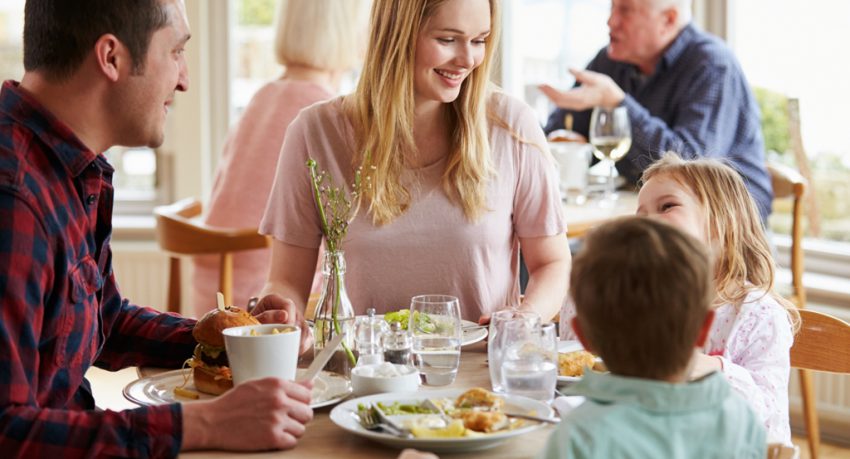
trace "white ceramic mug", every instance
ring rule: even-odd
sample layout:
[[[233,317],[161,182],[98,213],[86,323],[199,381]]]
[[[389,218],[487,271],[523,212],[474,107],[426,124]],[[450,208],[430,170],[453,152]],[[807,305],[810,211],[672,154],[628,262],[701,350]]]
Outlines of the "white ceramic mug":
[[[571,201],[583,200],[584,193],[587,186],[587,177],[592,151],[592,146],[586,143],[570,142],[550,142],[549,147],[552,154],[559,166],[560,189],[564,197]]]
[[[224,336],[227,355],[233,378],[234,384],[239,384],[246,381],[268,377],[275,377],[286,380],[295,380],[301,330],[298,326],[283,324],[262,324],[236,327],[226,329],[222,332]]]

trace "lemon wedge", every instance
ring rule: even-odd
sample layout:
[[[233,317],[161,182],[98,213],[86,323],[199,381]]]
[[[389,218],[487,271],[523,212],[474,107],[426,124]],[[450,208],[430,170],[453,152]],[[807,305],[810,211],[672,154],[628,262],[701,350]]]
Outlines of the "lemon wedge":
[[[444,427],[435,428],[424,426],[415,426],[411,427],[411,431],[416,438],[451,438],[464,437],[466,434],[466,428],[461,420],[454,420]]]

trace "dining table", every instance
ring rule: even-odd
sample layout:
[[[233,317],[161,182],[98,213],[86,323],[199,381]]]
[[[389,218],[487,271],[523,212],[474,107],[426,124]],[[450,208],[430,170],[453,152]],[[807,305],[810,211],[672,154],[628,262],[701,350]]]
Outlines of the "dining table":
[[[349,459],[384,458],[396,458],[401,450],[382,445],[365,438],[350,433],[333,423],[329,415],[334,406],[314,409],[314,418],[307,426],[306,431],[295,448],[289,450],[245,453],[222,451],[195,451],[181,453],[179,457],[187,459],[195,459],[243,457],[258,458],[295,458],[304,459],[337,457]],[[542,423],[538,429],[506,440],[491,448],[479,450],[454,453],[440,453],[439,458],[490,459],[510,459],[533,458],[542,450],[550,434],[555,430],[554,426]],[[487,341],[481,341],[462,348],[460,363],[456,379],[452,384],[444,386],[434,386],[422,385],[419,390],[424,392],[447,389],[467,389],[477,387],[491,389],[489,370],[487,363]],[[140,377],[154,376],[168,370],[156,368],[139,368]]]

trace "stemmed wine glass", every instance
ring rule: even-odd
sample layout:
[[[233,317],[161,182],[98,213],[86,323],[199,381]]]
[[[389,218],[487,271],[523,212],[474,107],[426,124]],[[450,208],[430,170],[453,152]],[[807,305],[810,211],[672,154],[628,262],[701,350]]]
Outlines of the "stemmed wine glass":
[[[609,163],[609,177],[602,205],[613,205],[617,198],[615,191],[615,163],[627,154],[632,144],[630,123],[627,108],[622,106],[613,108],[595,107],[591,116],[589,136],[590,141],[594,148],[594,156],[600,160]]]

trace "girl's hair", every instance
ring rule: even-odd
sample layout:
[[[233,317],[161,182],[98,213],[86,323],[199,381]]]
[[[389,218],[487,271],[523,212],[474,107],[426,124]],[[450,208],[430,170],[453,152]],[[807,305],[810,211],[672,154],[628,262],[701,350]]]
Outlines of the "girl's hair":
[[[379,226],[388,223],[408,209],[411,197],[409,189],[402,184],[400,178],[407,158],[415,157],[418,152],[413,135],[414,105],[414,68],[417,39],[423,27],[446,0],[375,0],[372,7],[370,36],[363,69],[356,91],[345,99],[345,111],[354,126],[356,141],[354,168],[362,167],[363,173],[370,178],[370,186],[362,191],[369,201],[374,223]],[[448,112],[451,148],[443,176],[443,189],[451,200],[462,207],[468,220],[476,221],[486,207],[486,186],[494,170],[490,156],[487,107],[491,67],[500,32],[499,0],[490,0],[490,33],[487,39],[484,60],[463,82],[457,99],[451,103]]]
[[[274,45],[277,61],[284,66],[296,64],[323,70],[347,70],[356,67],[360,62],[365,47],[369,0],[279,0],[277,12]]]
[[[799,315],[794,305],[774,292],[775,265],[763,226],[757,208],[740,175],[731,167],[717,160],[709,159],[684,160],[672,152],[668,152],[659,160],[646,169],[640,181],[644,183],[657,176],[668,176],[689,189],[698,199],[705,213],[705,234],[709,235],[709,245],[715,257],[714,279],[717,292],[716,305],[730,303],[740,307],[750,292],[760,290],[771,296],[788,311],[792,325],[797,329],[799,324]]]

